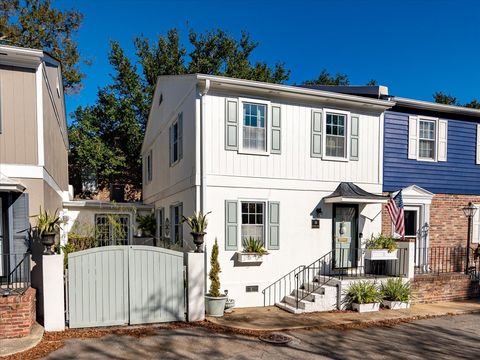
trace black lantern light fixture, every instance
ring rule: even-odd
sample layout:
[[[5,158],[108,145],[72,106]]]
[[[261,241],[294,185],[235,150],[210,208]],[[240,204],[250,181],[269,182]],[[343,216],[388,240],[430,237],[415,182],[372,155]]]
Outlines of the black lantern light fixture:
[[[465,215],[468,219],[468,232],[467,239],[466,258],[466,262],[465,273],[468,274],[469,268],[470,249],[471,237],[471,231],[472,219],[475,215],[477,209],[476,205],[475,207],[471,201],[467,206],[462,209]]]

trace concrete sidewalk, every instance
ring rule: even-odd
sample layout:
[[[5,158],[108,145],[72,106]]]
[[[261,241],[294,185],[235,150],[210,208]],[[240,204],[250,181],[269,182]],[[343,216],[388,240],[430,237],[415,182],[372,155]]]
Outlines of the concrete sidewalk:
[[[235,329],[255,331],[274,331],[313,328],[332,328],[346,326],[364,325],[376,323],[387,323],[393,321],[407,321],[426,318],[449,315],[458,315],[480,312],[480,300],[471,300],[452,302],[442,302],[430,304],[423,304],[413,305],[410,309],[394,310],[389,310],[383,309],[377,312],[367,313],[360,313],[348,311],[323,312],[299,314],[295,315],[282,310],[276,307],[263,307],[234,309],[233,313],[227,314],[221,318],[208,317],[207,319],[212,323],[225,327]]]
[[[30,334],[27,336],[19,338],[4,339],[0,340],[0,357],[6,356],[25,351],[36,346],[42,339],[44,332],[44,328],[37,323],[35,323]]]

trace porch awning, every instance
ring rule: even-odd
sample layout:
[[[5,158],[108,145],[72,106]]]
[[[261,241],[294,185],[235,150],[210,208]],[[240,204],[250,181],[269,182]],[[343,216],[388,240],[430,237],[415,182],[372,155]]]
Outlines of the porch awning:
[[[362,189],[353,183],[349,182],[341,182],[334,192],[324,198],[325,203],[386,203],[388,200],[388,196],[377,195],[368,192]]]
[[[21,193],[25,191],[26,187],[19,182],[8,177],[0,173],[0,191],[5,192],[17,192]]]

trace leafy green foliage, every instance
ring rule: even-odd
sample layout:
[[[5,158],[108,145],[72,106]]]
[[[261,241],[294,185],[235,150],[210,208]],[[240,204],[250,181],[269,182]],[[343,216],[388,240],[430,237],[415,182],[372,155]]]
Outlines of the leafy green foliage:
[[[262,62],[252,62],[250,57],[259,44],[252,41],[247,33],[242,33],[241,38],[237,39],[220,29],[200,33],[190,30],[189,35],[189,45],[192,49],[188,54],[176,29],[170,29],[165,36],[160,36],[155,43],[144,37],[137,37],[134,41],[136,58],[127,57],[117,41],[112,42],[108,60],[112,68],[112,83],[98,91],[96,103],[90,106],[77,108],[73,116],[73,121],[69,129],[70,151],[69,164],[70,181],[78,192],[81,188],[82,181],[95,179],[101,189],[115,182],[131,184],[137,189],[141,189],[142,167],[140,153],[152,98],[158,75],[174,75],[201,72],[207,74],[231,76],[246,79],[280,83],[288,80],[290,71],[285,69],[284,63],[277,63],[273,68]]]
[[[218,259],[219,249],[217,239],[215,239],[215,242],[212,248],[210,264],[209,278],[211,283],[210,284],[209,296],[216,297],[224,296],[220,292],[220,283],[219,274],[221,271],[220,265]]]
[[[382,295],[375,283],[367,281],[357,281],[350,284],[348,289],[345,293],[345,302],[348,304],[356,303],[359,304],[366,304],[380,302],[382,299]]]
[[[60,247],[64,255],[64,267],[68,269],[68,254],[75,252],[84,250],[96,247],[97,243],[93,237],[86,236],[70,232],[68,235],[68,242]]]
[[[142,230],[146,235],[154,235],[156,232],[156,219],[154,214],[150,212],[150,214],[143,215],[139,215],[137,216],[138,228]]]
[[[58,215],[58,209],[52,214],[48,212],[45,208],[43,211],[40,206],[40,211],[37,216],[37,232],[40,237],[45,234],[56,233],[60,232],[60,225],[63,223],[61,219]]]
[[[386,236],[382,234],[381,234],[376,237],[372,236],[366,243],[366,248],[369,249],[388,249],[388,252],[392,252],[397,249],[397,246],[396,239],[391,236]]]
[[[348,76],[348,75],[340,73],[338,73],[335,75],[331,75],[326,69],[322,69],[317,79],[311,80],[307,80],[302,83],[305,85],[349,85],[350,83]]]
[[[411,286],[410,282],[403,282],[401,278],[389,278],[386,282],[381,284],[381,291],[383,299],[391,301],[395,301],[406,302],[410,301],[411,297]]]
[[[242,251],[249,253],[256,253],[262,255],[267,253],[261,241],[257,240],[252,237],[249,237],[243,241],[244,250]]]
[[[79,69],[80,56],[77,43],[72,39],[80,27],[84,15],[75,10],[68,10],[64,11],[52,8],[50,0],[1,0],[0,5],[0,37],[6,44],[45,50],[62,63],[63,82],[66,90],[71,91],[78,90],[84,75]]]
[[[183,216],[182,222],[186,222],[189,227],[190,227],[191,231],[191,232],[199,234],[205,233],[206,229],[208,225],[207,217],[211,212],[204,214],[201,212],[197,212],[199,213],[194,213],[194,215],[187,217]]]
[[[433,95],[434,101],[437,103],[444,104],[448,105],[461,106],[456,97],[452,96],[453,95],[442,93],[444,92],[438,91],[440,92],[435,92]]]

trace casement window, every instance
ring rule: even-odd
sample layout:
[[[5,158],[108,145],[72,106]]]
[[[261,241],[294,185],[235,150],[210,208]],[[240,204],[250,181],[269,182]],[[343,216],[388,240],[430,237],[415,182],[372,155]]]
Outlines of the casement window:
[[[266,151],[267,134],[266,127],[266,120],[267,106],[264,104],[247,103],[245,102],[242,104],[243,108],[243,124],[242,128],[243,134],[243,149],[253,151],[262,152]]]
[[[176,121],[170,126],[169,131],[169,144],[170,162],[170,166],[175,164],[183,158],[183,113],[179,113]]]
[[[242,244],[248,239],[252,238],[260,242],[265,246],[264,236],[265,236],[264,218],[265,216],[265,203],[261,202],[241,202],[241,236]]]
[[[326,116],[325,133],[326,137],[325,142],[325,153],[327,157],[342,158],[346,158],[347,144],[347,115],[343,114],[329,113],[327,111]]]
[[[148,183],[152,181],[153,173],[152,164],[152,152],[150,149],[150,151],[146,157],[145,158],[145,183]]]
[[[171,236],[170,241],[171,243],[179,246],[183,246],[183,226],[182,222],[183,214],[183,207],[182,203],[171,205],[170,210]]]
[[[273,201],[246,200],[242,201],[232,200],[225,200],[225,249],[231,251],[237,251],[242,249],[245,241],[251,238],[261,242],[267,250],[278,250],[280,247],[280,203]]]
[[[164,208],[158,208],[156,211],[156,220],[157,228],[156,226],[157,235],[156,233],[157,239],[161,240],[164,238],[165,234],[165,215]]]
[[[447,120],[440,119],[421,116],[409,116],[408,143],[408,158],[423,161],[447,161],[447,147],[448,125]]]
[[[274,105],[267,101],[239,98],[227,98],[225,105],[225,150],[258,155],[281,154],[282,148],[281,130],[282,124],[281,105]]]
[[[126,214],[95,214],[95,237],[98,246],[119,245],[128,245],[130,237],[130,215]]]

